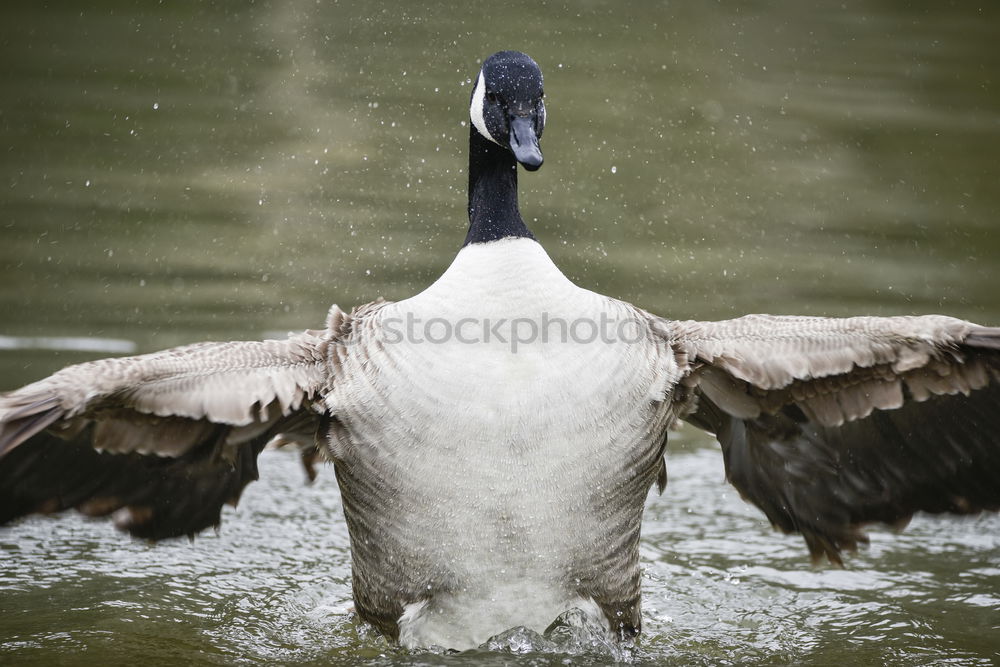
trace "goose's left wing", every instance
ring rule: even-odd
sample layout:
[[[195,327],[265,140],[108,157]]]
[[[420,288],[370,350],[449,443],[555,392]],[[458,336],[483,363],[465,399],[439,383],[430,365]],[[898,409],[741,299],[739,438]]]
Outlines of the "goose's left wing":
[[[672,345],[685,373],[680,386],[696,393],[693,410],[682,418],[715,434],[723,448],[727,477],[745,499],[760,507],[777,529],[803,534],[814,560],[823,556],[839,565],[843,549],[853,550],[866,539],[861,527],[872,521],[902,526],[916,511],[965,514],[1000,509],[1000,330],[941,316],[837,319],[754,315],[721,322],[655,322],[652,328]]]
[[[321,416],[313,407],[330,377],[328,351],[333,331],[306,331],[283,340],[200,343],[135,357],[107,359],[67,367],[52,376],[0,396],[0,525],[27,514],[56,512],[72,508],[93,516],[112,515],[119,527],[139,537],[155,539],[192,534],[218,523],[223,504],[235,504],[246,484],[257,478],[257,456],[269,439],[279,434],[296,441],[313,441]]]

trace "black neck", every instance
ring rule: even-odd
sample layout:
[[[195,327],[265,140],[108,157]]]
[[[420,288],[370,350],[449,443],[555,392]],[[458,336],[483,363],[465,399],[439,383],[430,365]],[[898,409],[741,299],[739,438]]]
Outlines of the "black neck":
[[[521,217],[517,201],[517,165],[512,152],[484,138],[473,125],[470,129],[468,213],[470,222],[469,230],[463,246],[475,243],[483,243],[509,237],[519,237],[534,238]]]

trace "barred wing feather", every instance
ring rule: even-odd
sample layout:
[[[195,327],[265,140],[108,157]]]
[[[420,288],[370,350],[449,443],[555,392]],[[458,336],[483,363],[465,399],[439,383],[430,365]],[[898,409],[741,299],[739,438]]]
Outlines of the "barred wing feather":
[[[320,416],[311,406],[328,381],[329,332],[309,331],[280,340],[253,342],[201,343],[136,357],[106,359],[68,367],[47,378],[0,396],[0,524],[34,512],[55,512],[73,508],[92,515],[113,515],[119,526],[137,536],[152,539],[192,534],[218,523],[223,503],[235,504],[246,484],[257,478],[256,457],[268,441],[280,433],[297,440],[313,440]]]
[[[698,402],[684,419],[715,434],[723,447],[727,477],[746,499],[761,508],[776,528],[803,535],[814,559],[825,557],[839,565],[842,553],[867,540],[862,527],[871,521],[903,526],[916,511],[967,514],[1000,508],[1000,330],[941,316],[837,319],[754,315],[722,322],[657,322],[653,329],[671,342],[688,369],[681,383],[695,390]]]

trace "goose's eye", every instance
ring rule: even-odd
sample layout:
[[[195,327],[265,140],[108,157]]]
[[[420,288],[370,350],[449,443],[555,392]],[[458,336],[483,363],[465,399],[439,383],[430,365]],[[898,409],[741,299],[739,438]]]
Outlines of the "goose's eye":
[[[487,91],[486,97],[490,104],[494,104],[502,103],[502,98],[496,93],[492,91]]]

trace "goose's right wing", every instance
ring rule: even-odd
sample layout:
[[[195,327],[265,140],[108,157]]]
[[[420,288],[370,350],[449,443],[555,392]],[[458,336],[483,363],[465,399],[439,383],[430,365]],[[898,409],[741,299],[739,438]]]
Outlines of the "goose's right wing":
[[[280,341],[201,343],[135,357],[106,359],[70,366],[42,380],[0,396],[0,524],[36,512],[49,513],[74,508],[91,515],[113,515],[119,527],[148,540],[190,534],[218,523],[223,503],[235,504],[246,484],[257,478],[256,457],[270,439],[279,434],[301,441],[313,441],[321,415],[313,406],[331,378],[329,349],[345,316],[334,306],[327,331],[307,331]]]
[[[683,366],[679,394],[695,392],[694,410],[681,417],[715,434],[723,447],[727,476],[745,499],[760,507],[777,528],[802,533],[813,555],[839,563],[841,550],[851,549],[864,540],[863,525],[869,522],[904,523],[915,511],[965,513],[1000,509],[1000,330],[941,316],[831,319],[754,315],[722,322],[660,322],[653,325],[671,344]]]

